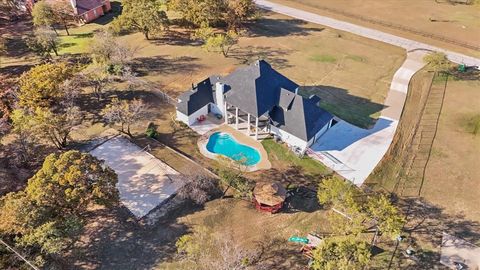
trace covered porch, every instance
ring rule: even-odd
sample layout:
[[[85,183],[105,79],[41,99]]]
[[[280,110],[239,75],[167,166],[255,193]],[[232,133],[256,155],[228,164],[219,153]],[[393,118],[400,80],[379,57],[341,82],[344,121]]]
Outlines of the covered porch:
[[[256,140],[262,140],[268,137],[270,133],[269,117],[264,115],[257,117],[249,113],[243,111],[237,107],[230,104],[226,103],[224,104],[225,118],[225,124],[230,126],[250,137]]]

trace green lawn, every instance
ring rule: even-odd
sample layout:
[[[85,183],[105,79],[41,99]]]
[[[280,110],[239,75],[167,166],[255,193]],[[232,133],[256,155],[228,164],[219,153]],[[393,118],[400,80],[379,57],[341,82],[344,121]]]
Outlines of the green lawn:
[[[301,158],[297,156],[292,152],[285,146],[281,144],[277,143],[271,139],[262,140],[262,144],[267,152],[270,160],[273,163],[282,163],[288,166],[298,166],[302,168],[303,173],[313,175],[325,175],[331,172],[330,170],[322,164],[309,157],[305,157]]]
[[[75,54],[84,53],[88,51],[88,46],[92,40],[93,34],[93,30],[87,31],[83,28],[74,29],[77,33],[69,35],[64,35],[60,37],[61,42],[59,48],[59,55],[70,54]],[[82,30],[81,32],[77,30]],[[71,32],[74,32],[73,29]]]
[[[310,57],[310,60],[316,62],[333,63],[335,63],[337,60],[337,58],[331,55],[323,55],[325,54],[318,55],[318,54]]]

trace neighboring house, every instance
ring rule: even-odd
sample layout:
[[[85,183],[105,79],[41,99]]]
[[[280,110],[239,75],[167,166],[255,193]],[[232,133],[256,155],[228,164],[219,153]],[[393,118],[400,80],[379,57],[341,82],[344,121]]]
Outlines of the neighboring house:
[[[185,93],[180,96],[177,105],[177,120],[181,121],[190,126],[196,123],[202,116],[211,112],[224,117],[225,123],[232,124],[238,129],[241,124],[246,125],[248,134],[258,139],[259,133],[273,134],[286,143],[303,151],[317,140],[334,122],[334,116],[318,106],[320,98],[316,96],[306,98],[297,94],[299,86],[295,83],[276,71],[263,59],[248,66],[239,68],[225,77],[213,76],[204,80]]]
[[[63,4],[65,3],[72,7],[73,13],[77,16],[80,21],[84,23],[88,23],[102,16],[106,13],[111,10],[111,5],[109,0],[43,0],[52,5],[59,4]],[[31,11],[35,3],[39,1],[36,0],[27,0],[26,5],[27,9]]]

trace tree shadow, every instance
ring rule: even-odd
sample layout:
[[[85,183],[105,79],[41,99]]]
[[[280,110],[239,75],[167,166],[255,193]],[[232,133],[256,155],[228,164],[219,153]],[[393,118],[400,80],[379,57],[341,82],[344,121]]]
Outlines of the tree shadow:
[[[0,75],[4,75],[8,77],[19,76],[23,74],[25,72],[31,69],[34,65],[33,63],[31,64],[27,64],[13,65],[9,65],[5,67],[0,68]]]
[[[348,90],[332,86],[320,85],[316,85],[314,86],[300,86],[299,90],[299,94],[307,98],[312,95],[316,95],[321,98],[320,106],[331,113],[343,120],[361,128],[372,128],[379,119],[371,117],[385,108],[383,104],[376,103],[366,98],[351,95]]]
[[[151,40],[150,42],[156,45],[160,45],[183,46],[199,46],[203,44],[200,40],[192,38],[192,32],[184,29],[178,28],[173,29],[171,28],[161,36]]]
[[[401,244],[399,250],[397,250],[394,263],[403,269],[439,269],[435,267],[446,268],[440,264],[440,256],[442,241],[442,237],[444,232],[453,236],[462,238],[474,244],[479,244],[477,239],[480,239],[480,222],[466,219],[464,215],[460,214],[451,214],[445,213],[444,208],[442,208],[427,202],[423,199],[411,198],[403,198],[398,201],[404,213],[409,213],[404,230],[409,236],[408,243]],[[412,260],[405,257],[404,252],[408,245],[418,247],[418,251],[416,256],[418,259]],[[437,248],[436,250],[422,249],[423,245]]]
[[[132,67],[139,77],[142,77],[147,75],[151,75],[155,73],[167,74],[182,73],[190,73],[195,71],[201,68],[203,66],[197,62],[198,58],[194,57],[184,56],[172,58],[169,58],[169,56],[163,55],[157,55],[159,56],[147,57],[142,57],[133,59]]]
[[[309,28],[305,26],[309,23],[302,20],[296,19],[276,19],[265,17],[268,15],[273,13],[268,11],[263,14],[263,17],[250,23],[246,25],[248,32],[252,37],[271,37],[294,36],[307,36],[314,32],[320,32],[324,30],[324,28]]]
[[[274,269],[279,270],[302,269],[307,269],[308,259],[300,252],[299,248],[300,246],[286,242],[284,239],[274,239],[266,244],[261,245],[262,249],[260,252],[259,257],[254,264],[255,268],[253,269]]]
[[[303,212],[312,213],[318,210],[322,209],[321,205],[319,204],[316,191],[302,186],[295,189],[291,191],[291,195],[286,199],[285,203],[286,207],[281,211],[285,213],[290,213]]]
[[[183,224],[177,222],[175,216],[171,216],[167,219],[158,223],[154,226],[142,226],[133,218],[128,210],[124,206],[120,206],[113,209],[101,209],[92,211],[87,219],[85,231],[67,259],[71,261],[70,265],[75,265],[76,269],[94,268],[97,269],[153,269],[159,262],[172,260],[176,253],[175,241],[182,235],[188,232],[188,228]],[[184,215],[197,209],[184,206],[179,210],[175,211],[177,216]]]
[[[466,220],[464,215],[458,214],[453,215],[445,213],[443,208],[429,203],[422,199],[418,200],[413,199],[409,199],[404,202],[404,204],[410,204],[410,215],[412,217],[407,224],[407,230],[415,235],[425,237],[430,240],[439,245],[441,244],[442,232],[445,232],[451,235],[462,238],[473,243],[477,243],[480,238],[480,222],[470,220]]]
[[[144,101],[148,105],[150,105],[150,101],[155,98],[154,94],[148,91],[144,90],[117,90],[107,90],[102,94],[102,98],[98,99],[97,95],[93,93],[85,93],[80,95],[77,100],[76,104],[80,109],[81,111],[85,113],[84,118],[85,121],[91,121],[92,124],[99,123],[103,123],[101,112],[104,107],[110,102],[112,98],[116,97],[121,100],[125,99],[127,100],[140,99]],[[148,114],[144,117],[146,118],[150,117]]]
[[[233,47],[230,53],[229,57],[236,59],[243,65],[249,64],[257,60],[263,59],[267,61],[274,67],[280,69],[292,67],[289,62],[284,56],[292,52],[292,50],[284,49],[274,49],[270,47],[266,46],[254,46],[250,45],[245,47]]]
[[[109,24],[111,22],[122,13],[122,7],[121,2],[117,1],[112,1],[110,2],[111,6],[111,10],[103,16],[102,16],[90,23],[94,24],[105,25]]]

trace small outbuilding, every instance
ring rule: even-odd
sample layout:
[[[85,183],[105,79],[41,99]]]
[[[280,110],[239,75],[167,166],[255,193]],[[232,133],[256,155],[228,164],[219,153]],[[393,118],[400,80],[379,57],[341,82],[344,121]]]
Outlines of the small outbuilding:
[[[276,213],[281,209],[286,198],[287,192],[285,188],[281,184],[277,182],[272,183],[266,182],[258,182],[255,187],[253,191],[253,199],[256,209],[263,212]]]

